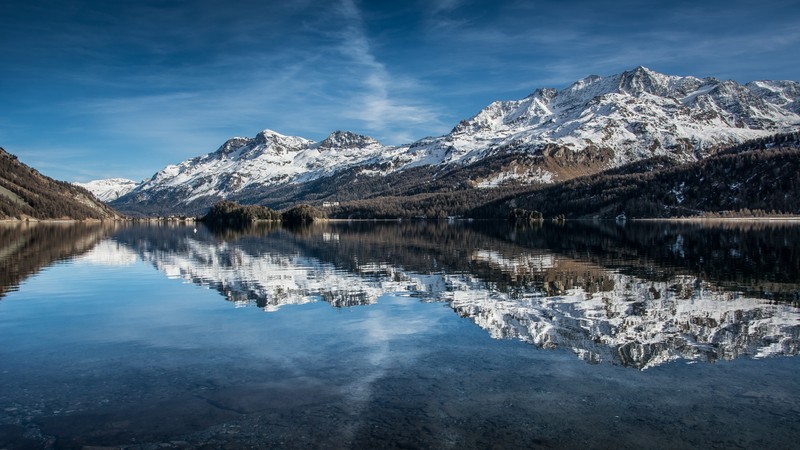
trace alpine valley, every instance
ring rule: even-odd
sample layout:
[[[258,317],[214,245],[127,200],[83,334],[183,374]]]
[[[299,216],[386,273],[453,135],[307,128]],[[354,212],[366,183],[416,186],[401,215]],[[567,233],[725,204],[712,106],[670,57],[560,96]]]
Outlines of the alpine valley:
[[[137,216],[183,214],[197,216],[222,199],[280,209],[304,202],[324,209],[330,217],[395,217],[498,216],[518,206],[570,217],[587,216],[614,217],[619,214],[658,216],[753,209],[797,214],[798,203],[789,200],[800,196],[798,131],[800,127],[800,83],[793,81],[756,81],[741,85],[733,81],[661,74],[640,66],[632,70],[606,77],[589,76],[561,90],[539,89],[521,100],[494,102],[444,136],[424,138],[408,145],[386,146],[369,137],[337,130],[321,142],[265,130],[252,138],[232,137],[214,152],[169,166],[137,185],[129,180],[102,180],[83,185],[122,213]],[[774,189],[781,186],[780,197],[765,199],[763,189]],[[555,207],[549,199],[555,193],[567,199]],[[580,191],[582,206],[568,204]]]

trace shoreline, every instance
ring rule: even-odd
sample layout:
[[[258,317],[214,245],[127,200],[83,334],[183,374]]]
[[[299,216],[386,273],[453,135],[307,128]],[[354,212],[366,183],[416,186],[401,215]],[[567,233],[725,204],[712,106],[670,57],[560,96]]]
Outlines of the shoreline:
[[[800,223],[800,216],[767,216],[765,217],[691,217],[669,218],[634,218],[628,220],[638,222],[662,222],[685,223],[714,222],[724,223],[727,222],[752,222],[775,223]]]
[[[6,218],[0,219],[0,223],[7,223],[11,224],[24,223],[48,223],[52,224],[59,223],[80,223],[131,222],[179,222],[194,223],[198,221],[193,217],[185,218],[158,217],[146,218],[119,217],[115,218],[97,219],[93,218],[85,219],[46,219],[26,218],[22,219],[16,218]]]
[[[116,222],[126,221],[130,219],[32,219],[18,219],[0,219],[0,223],[14,224],[35,223],[60,224],[85,223],[93,223]]]
[[[191,217],[180,218],[174,217],[156,217],[140,218],[125,217],[121,218],[95,219],[62,219],[6,218],[0,219],[0,224],[42,223],[53,224],[87,223],[150,222],[196,223],[200,222],[197,218]],[[686,223],[714,222],[721,223],[746,222],[779,223],[800,223],[800,215],[782,216],[748,217],[707,217],[631,218],[626,220],[633,222],[653,222]],[[317,218],[311,223],[380,222],[429,221],[452,222],[503,221],[507,219],[439,218],[404,218]],[[257,219],[252,223],[283,223],[279,220]],[[565,219],[573,221],[597,221],[597,219],[578,218],[580,219]],[[606,219],[600,221],[614,222],[614,219]]]

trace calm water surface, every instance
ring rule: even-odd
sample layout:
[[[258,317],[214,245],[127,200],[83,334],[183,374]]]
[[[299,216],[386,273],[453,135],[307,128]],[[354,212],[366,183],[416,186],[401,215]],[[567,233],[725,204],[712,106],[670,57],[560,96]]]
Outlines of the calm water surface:
[[[0,227],[0,449],[102,447],[125,448],[579,448],[796,448],[800,432],[800,226],[743,224],[711,227],[657,224],[567,224],[518,229],[501,223],[358,223],[324,225],[292,230],[265,226],[242,230],[209,230],[201,226],[9,225]]]

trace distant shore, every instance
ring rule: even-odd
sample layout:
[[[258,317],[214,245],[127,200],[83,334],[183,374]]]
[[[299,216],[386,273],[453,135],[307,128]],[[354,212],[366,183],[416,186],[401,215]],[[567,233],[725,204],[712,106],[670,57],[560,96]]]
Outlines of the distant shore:
[[[800,216],[778,216],[750,217],[743,216],[739,217],[691,217],[669,218],[634,218],[629,220],[640,222],[663,222],[686,223],[707,223],[746,222],[758,222],[781,223],[800,223]]]
[[[22,219],[14,218],[6,218],[0,219],[0,223],[16,224],[23,223],[51,223],[56,224],[61,223],[65,224],[74,223],[90,223],[113,222],[130,220],[124,218],[110,219],[112,218],[104,219],[48,219],[26,218]]]
[[[118,217],[116,218],[111,218],[99,219],[95,218],[81,219],[74,219],[70,218],[58,219],[50,218],[46,219],[30,218],[6,218],[0,219],[0,223],[7,223],[11,224],[22,223],[91,223],[114,222],[183,222],[192,223],[196,222],[196,217],[152,217],[142,218]]]
[[[800,223],[800,215],[775,216],[753,217],[742,216],[732,217],[681,217],[659,218],[634,218],[626,219],[632,222],[698,223]],[[194,223],[199,221],[194,217],[173,217],[151,217],[92,219],[66,219],[6,218],[0,219],[0,224],[41,223],[48,224],[90,223],[117,222],[127,222],[150,223],[160,222],[181,223]],[[447,219],[439,218],[334,218],[320,217],[313,220],[317,223],[377,222],[430,221],[453,221],[466,222],[504,220],[499,218],[495,219],[451,218]],[[257,219],[251,223],[281,223],[282,220]],[[593,221],[592,219],[566,219],[570,220],[588,220]],[[606,219],[602,221],[613,221],[613,219]]]

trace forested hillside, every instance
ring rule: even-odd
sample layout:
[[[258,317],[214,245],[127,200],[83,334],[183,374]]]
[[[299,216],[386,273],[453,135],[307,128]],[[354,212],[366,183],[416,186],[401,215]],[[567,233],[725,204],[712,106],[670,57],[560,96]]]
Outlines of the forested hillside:
[[[515,207],[542,212],[546,217],[560,215],[570,218],[598,216],[609,219],[623,213],[628,217],[662,217],[727,214],[750,215],[781,214],[800,214],[800,147],[797,133],[757,141],[723,150],[719,154],[691,164],[661,167],[655,170],[605,173],[573,180],[541,189],[500,203],[494,211],[501,213]],[[480,209],[477,213],[490,214],[495,204]]]
[[[678,164],[673,158],[657,157],[640,161],[611,170],[550,185],[522,186],[504,186],[491,189],[466,187],[446,192],[425,192],[403,196],[388,196],[344,203],[328,210],[329,216],[341,218],[445,217],[456,216],[479,218],[507,218],[515,208],[541,212],[546,219],[562,215],[568,218],[613,218],[623,213],[628,217],[663,217],[718,214],[800,214],[800,132],[773,136],[718,150],[713,156],[688,164]]]
[[[0,148],[0,219],[110,219],[120,217],[114,210],[95,199],[93,195],[83,188],[64,182],[51,179],[22,163],[13,155]]]

